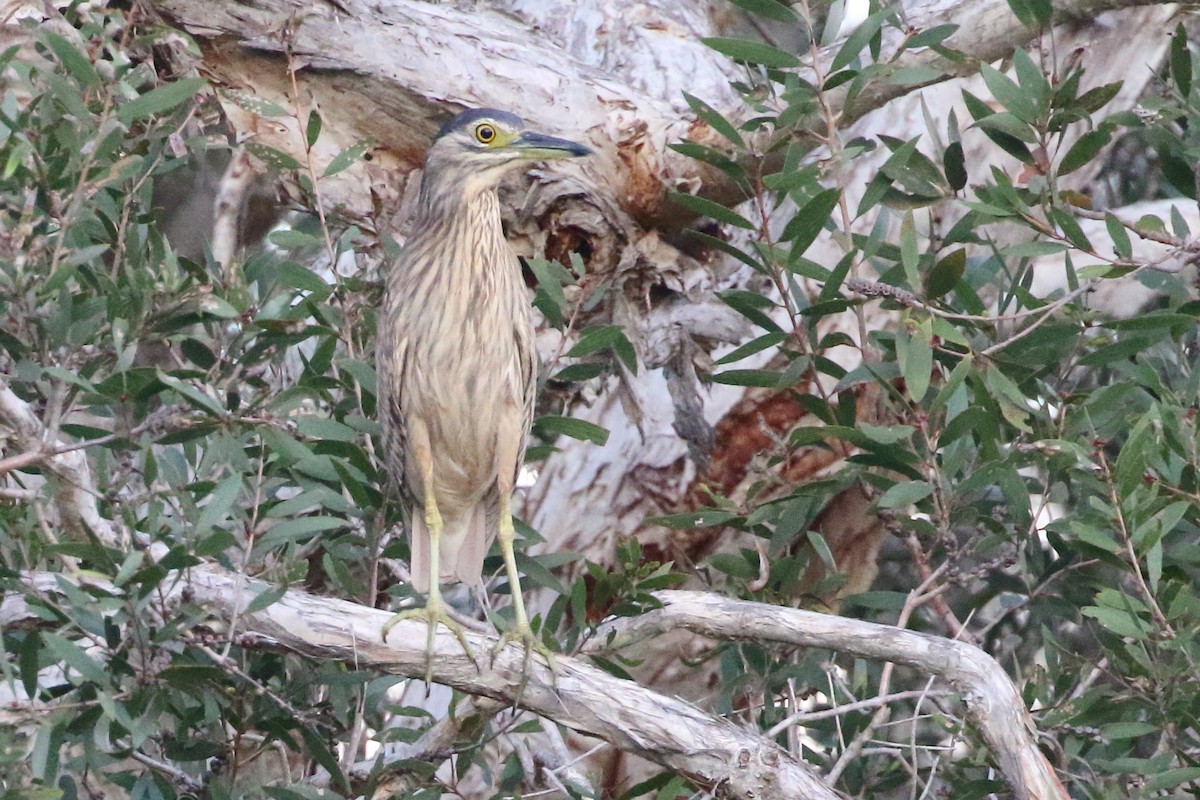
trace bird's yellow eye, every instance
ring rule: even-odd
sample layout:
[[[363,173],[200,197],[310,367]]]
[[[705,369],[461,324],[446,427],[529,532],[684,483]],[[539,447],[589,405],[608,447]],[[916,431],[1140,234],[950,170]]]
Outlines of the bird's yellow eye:
[[[496,130],[492,125],[485,123],[478,125],[475,129],[474,134],[477,141],[483,144],[490,144],[496,137]]]

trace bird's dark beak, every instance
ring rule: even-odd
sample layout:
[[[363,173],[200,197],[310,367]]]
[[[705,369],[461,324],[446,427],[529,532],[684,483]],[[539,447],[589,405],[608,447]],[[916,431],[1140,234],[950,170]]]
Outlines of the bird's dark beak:
[[[519,151],[522,158],[530,160],[547,160],[586,156],[592,152],[589,148],[575,142],[530,131],[524,131],[511,142],[508,146]]]

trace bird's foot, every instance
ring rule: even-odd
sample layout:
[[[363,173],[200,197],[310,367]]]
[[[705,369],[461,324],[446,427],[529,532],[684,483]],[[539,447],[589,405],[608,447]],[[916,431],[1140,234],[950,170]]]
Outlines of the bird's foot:
[[[525,654],[522,669],[521,681],[516,693],[516,699],[520,699],[527,684],[533,652],[539,654],[545,661],[551,672],[553,682],[557,683],[558,667],[554,652],[535,634],[527,622],[517,624],[514,629],[504,632],[492,650],[491,658],[493,665],[497,655],[510,644],[517,641],[522,643]]]
[[[424,608],[409,609],[398,613],[385,622],[381,630],[381,638],[386,642],[388,634],[395,625],[404,620],[418,618],[426,619],[427,625],[426,656],[426,668],[425,679],[426,683],[432,682],[434,644],[437,626],[440,624],[446,627],[458,640],[464,652],[478,671],[480,666],[469,646],[463,627],[447,613],[439,598],[431,598]]]

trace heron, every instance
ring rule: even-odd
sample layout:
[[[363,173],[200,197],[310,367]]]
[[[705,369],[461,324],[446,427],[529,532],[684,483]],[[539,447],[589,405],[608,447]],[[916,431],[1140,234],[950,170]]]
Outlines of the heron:
[[[431,680],[435,630],[440,623],[452,632],[470,656],[463,628],[447,614],[439,583],[455,579],[475,588],[481,586],[483,559],[492,540],[498,536],[512,598],[515,621],[513,630],[503,634],[495,652],[517,637],[524,642],[527,660],[534,649],[553,663],[552,655],[529,626],[513,549],[515,534],[510,502],[534,416],[537,364],[532,313],[518,257],[504,237],[496,188],[505,174],[529,163],[589,155],[590,150],[578,143],[528,130],[518,115],[484,107],[461,112],[441,127],[426,156],[413,232],[387,274],[377,338],[378,409],[386,468],[399,493],[410,536],[412,586],[428,596],[424,608],[401,612],[384,625],[383,636],[402,618],[424,617],[428,623],[426,681]]]

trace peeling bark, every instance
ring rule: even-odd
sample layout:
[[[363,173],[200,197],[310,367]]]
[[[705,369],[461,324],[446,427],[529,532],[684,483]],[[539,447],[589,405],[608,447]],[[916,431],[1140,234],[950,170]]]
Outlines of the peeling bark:
[[[611,676],[572,657],[559,656],[555,675],[541,657],[532,658],[525,672],[525,652],[515,643],[494,654],[495,637],[466,633],[475,664],[451,633],[439,629],[431,662],[434,680],[464,692],[516,705],[680,772],[716,794],[749,800],[808,798],[834,800],[839,796],[805,765],[769,740],[689,704]],[[963,696],[973,720],[982,730],[1016,796],[1025,800],[1064,800],[1068,796],[1034,742],[1032,724],[1020,696],[999,665],[973,645],[877,624],[695,592],[667,591],[655,593],[664,608],[636,618],[616,620],[600,630],[595,642],[607,642],[610,631],[621,642],[682,628],[712,638],[781,643],[799,647],[820,647],[857,656],[901,663],[947,679]],[[236,627],[228,632],[243,647],[281,649],[324,661],[333,660],[419,679],[426,672],[425,623],[410,619],[396,624],[386,643],[379,636],[388,613],[350,602],[291,590],[266,609],[250,612],[247,605],[270,586],[214,566],[200,566],[170,576],[161,584],[167,608],[187,597]],[[0,625],[6,627],[45,623],[24,596],[7,592],[0,606]],[[60,575],[37,573],[24,576],[28,588],[39,593],[56,593]],[[92,589],[119,594],[117,588],[92,581]]]

